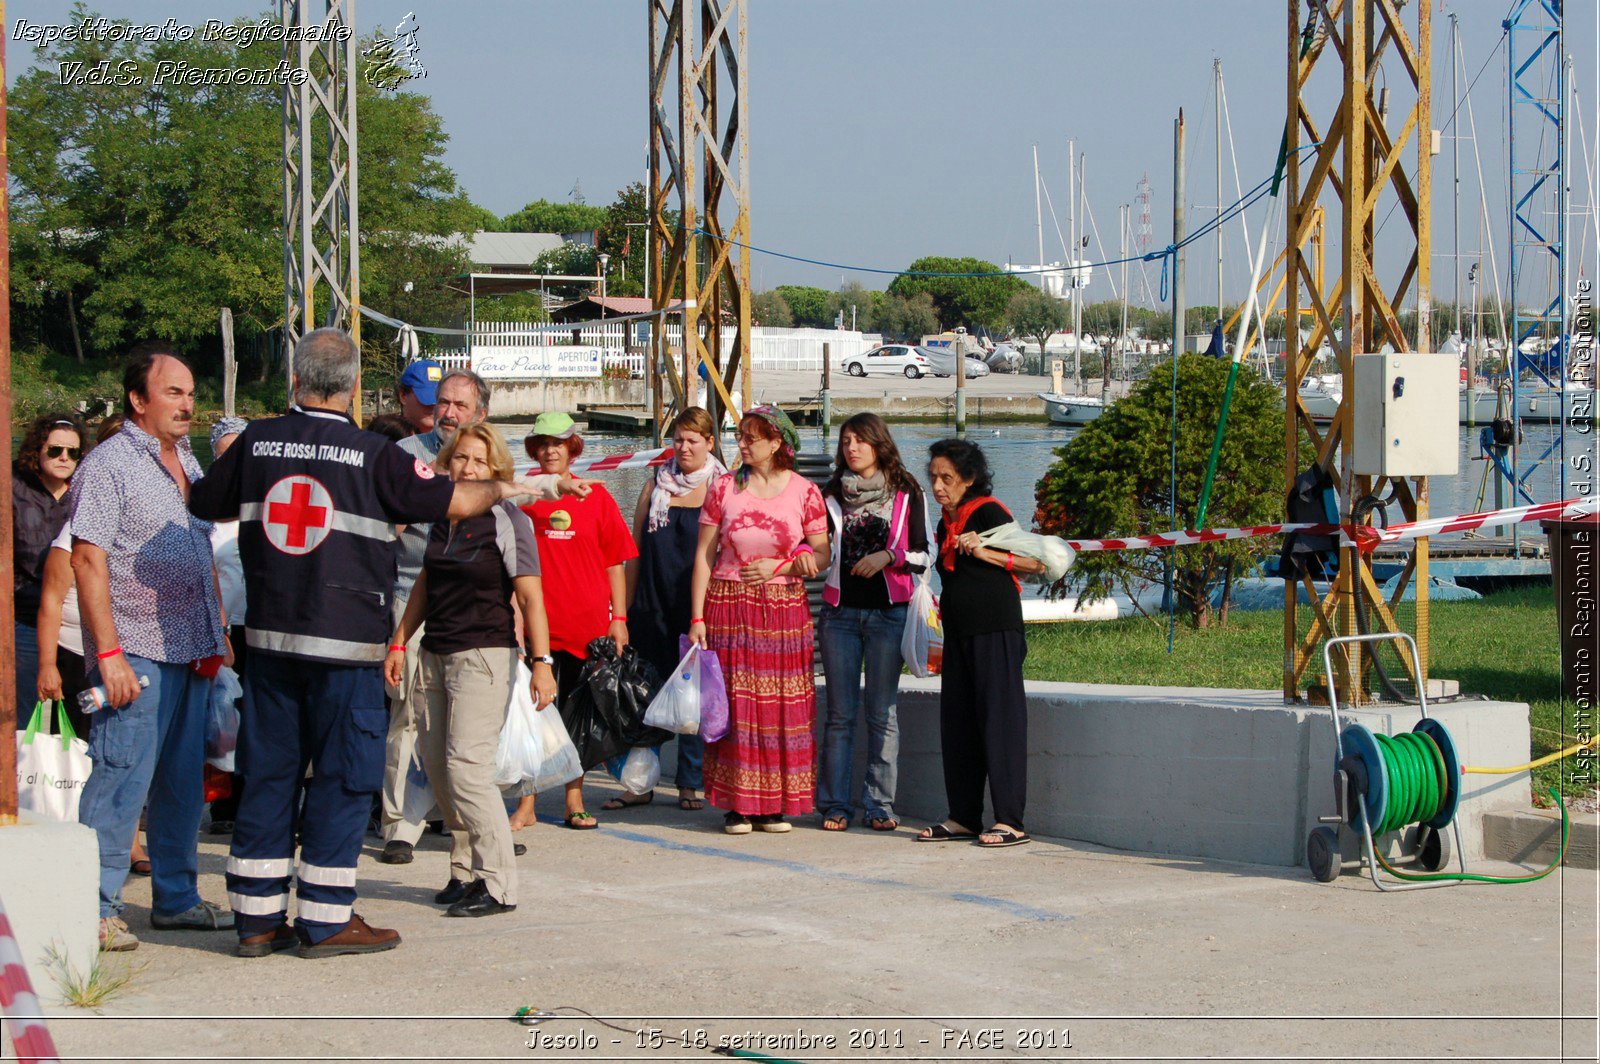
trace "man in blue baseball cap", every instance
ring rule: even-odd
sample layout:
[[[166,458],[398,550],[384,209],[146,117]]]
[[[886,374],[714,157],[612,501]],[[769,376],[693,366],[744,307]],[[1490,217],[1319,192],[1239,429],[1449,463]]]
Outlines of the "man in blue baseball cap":
[[[434,360],[420,360],[410,363],[404,370],[399,381],[399,395],[402,415],[417,434],[427,433],[434,428],[434,411],[438,387],[444,375],[443,367]]]

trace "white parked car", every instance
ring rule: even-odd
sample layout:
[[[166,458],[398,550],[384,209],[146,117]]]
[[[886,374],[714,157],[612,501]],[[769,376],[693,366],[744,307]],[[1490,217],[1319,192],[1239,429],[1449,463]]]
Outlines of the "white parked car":
[[[888,344],[871,349],[862,354],[848,357],[843,361],[843,370],[852,376],[861,377],[880,374],[901,375],[911,379],[916,379],[934,371],[925,355],[912,345]]]

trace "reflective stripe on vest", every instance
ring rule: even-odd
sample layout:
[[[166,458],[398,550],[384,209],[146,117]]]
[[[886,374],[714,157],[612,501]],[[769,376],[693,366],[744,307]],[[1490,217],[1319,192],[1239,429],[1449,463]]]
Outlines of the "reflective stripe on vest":
[[[336,510],[331,519],[331,529],[386,542],[394,541],[398,538],[393,524]],[[245,503],[240,506],[240,522],[257,522],[263,519],[263,503]]]
[[[315,636],[276,632],[248,627],[246,634],[247,646],[267,652],[324,659],[343,662],[382,662],[386,656],[386,645],[382,643],[360,643]]]

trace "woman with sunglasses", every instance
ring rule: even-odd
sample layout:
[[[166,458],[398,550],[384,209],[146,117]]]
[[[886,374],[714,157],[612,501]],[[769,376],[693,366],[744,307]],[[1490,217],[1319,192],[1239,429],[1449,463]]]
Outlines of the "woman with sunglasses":
[[[45,561],[52,545],[70,515],[67,491],[83,452],[84,427],[78,419],[68,413],[46,414],[31,423],[13,466],[12,485],[16,670],[16,705],[20,710],[36,703],[39,665],[39,634],[36,623],[41,602]]]

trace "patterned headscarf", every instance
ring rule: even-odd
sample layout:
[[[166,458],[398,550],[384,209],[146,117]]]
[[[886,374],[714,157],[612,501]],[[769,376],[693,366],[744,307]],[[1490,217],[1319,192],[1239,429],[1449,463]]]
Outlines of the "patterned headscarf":
[[[744,412],[745,416],[757,416],[768,422],[778,431],[781,441],[791,455],[798,455],[800,448],[800,440],[798,432],[789,416],[774,404],[761,404],[749,408]]]

